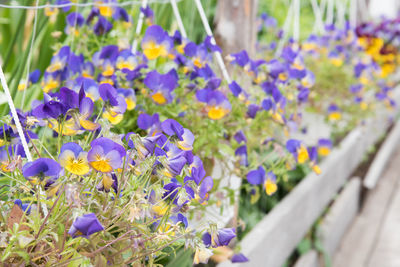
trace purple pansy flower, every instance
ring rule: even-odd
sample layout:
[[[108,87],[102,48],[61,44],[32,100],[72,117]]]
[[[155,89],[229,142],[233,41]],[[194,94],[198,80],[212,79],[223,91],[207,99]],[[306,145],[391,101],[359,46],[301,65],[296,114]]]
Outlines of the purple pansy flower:
[[[301,164],[305,162],[309,157],[307,148],[298,140],[294,139],[291,139],[286,142],[286,148],[295,158],[297,162]]]
[[[266,175],[264,168],[261,166],[260,165],[257,169],[250,171],[247,175],[247,180],[250,184],[257,185],[261,184],[264,182],[265,178],[265,173]]]
[[[26,212],[27,215],[29,215],[31,211],[31,207],[30,203],[23,203],[20,199],[16,199],[14,202],[14,204],[18,205],[24,212]]]
[[[201,182],[199,190],[199,197],[204,200],[208,200],[208,194],[211,190],[212,189],[214,184],[213,181],[212,177],[208,176],[207,175]]]
[[[144,54],[148,60],[153,60],[159,57],[164,57],[168,55],[170,51],[173,46],[173,40],[169,36],[167,32],[161,27],[157,25],[153,25],[148,27],[142,40],[141,46]]]
[[[182,136],[184,132],[184,128],[176,121],[172,119],[167,119],[161,123],[161,127],[164,133],[170,136],[176,135],[179,139],[179,140],[183,141],[183,137]]]
[[[48,158],[40,158],[36,160],[25,164],[22,169],[23,176],[28,180],[34,183],[39,183],[44,180],[45,177],[50,178],[58,178],[59,175],[61,171],[61,167],[58,162],[52,159]]]
[[[241,51],[237,53],[229,55],[234,59],[231,62],[231,64],[236,64],[240,66],[240,67],[244,67],[249,63],[250,59],[246,51],[244,50]]]
[[[330,152],[332,148],[332,141],[329,139],[319,139],[318,142],[318,154],[322,156],[327,156]]]
[[[124,147],[116,143],[110,139],[103,137],[95,139],[91,143],[91,149],[88,153],[88,160],[91,167],[99,172],[108,173],[116,169],[120,168],[122,164],[122,160],[126,154]]]
[[[239,94],[244,90],[240,87],[241,86],[237,84],[236,81],[233,81],[230,85],[229,83],[229,87],[234,96],[237,96],[235,97],[239,96]]]
[[[177,74],[175,70],[171,70],[171,71],[165,74],[160,74],[155,70],[150,72],[149,72],[143,82],[148,88],[152,90],[151,96],[154,102],[161,105],[172,102],[172,92],[178,85],[178,78]]]
[[[248,166],[249,165],[248,161],[247,150],[247,146],[245,145],[243,145],[241,146],[235,150],[235,156],[239,157],[239,164],[244,166]]]
[[[146,158],[149,155],[153,153],[158,140],[159,140],[162,135],[158,135],[154,136],[150,136],[141,138],[141,142],[139,144],[135,144],[139,157],[142,159]]]
[[[210,246],[214,248],[222,246],[228,246],[231,240],[236,237],[236,232],[234,228],[225,228],[215,231],[211,234],[208,232],[205,233],[202,238],[203,242],[206,246],[206,247],[210,247]]]
[[[176,143],[179,148],[183,150],[188,151],[193,149],[193,145],[195,138],[192,132],[189,130],[185,128],[184,129],[182,136],[181,134],[182,139]]]
[[[246,143],[247,141],[247,139],[243,131],[241,130],[237,132],[236,132],[234,136],[234,138],[239,144],[243,142]]]
[[[76,12],[71,12],[67,17],[66,19],[67,25],[65,29],[65,33],[69,35],[73,35],[78,36],[79,34],[79,30],[78,32],[77,28],[82,26],[83,24],[85,19],[84,18],[80,13]]]
[[[97,232],[104,230],[104,228],[99,221],[94,213],[89,213],[76,218],[68,232],[68,234],[75,238],[80,236],[88,238],[91,235]]]
[[[93,29],[95,34],[98,35],[102,35],[107,33],[112,29],[112,25],[108,20],[101,16],[99,16],[99,18],[96,24],[95,24]]]
[[[202,90],[198,90],[196,93],[196,98],[201,102],[205,102],[207,105],[207,114],[210,119],[216,120],[221,119],[227,115],[231,110],[231,105],[229,101],[225,95],[221,92],[217,90],[203,89]]]
[[[90,170],[88,163],[87,156],[87,152],[83,151],[83,149],[77,144],[73,142],[65,143],[61,148],[60,154],[58,159],[61,165],[70,172],[77,175],[83,175],[87,174]]]
[[[246,113],[248,117],[252,118],[254,119],[257,113],[260,109],[260,107],[258,105],[254,104],[250,104],[248,107],[247,113]]]
[[[241,253],[237,253],[239,254],[234,254],[231,259],[232,264],[233,263],[237,263],[248,262],[249,260],[246,256]]]

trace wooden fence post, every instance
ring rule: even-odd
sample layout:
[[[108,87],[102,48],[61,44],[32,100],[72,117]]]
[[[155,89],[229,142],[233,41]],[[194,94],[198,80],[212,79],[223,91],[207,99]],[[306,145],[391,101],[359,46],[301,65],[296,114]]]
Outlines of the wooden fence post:
[[[257,27],[256,22],[257,14],[258,0],[218,0],[218,1],[215,19],[215,37],[218,44],[222,48],[224,55],[232,53],[238,52],[244,49],[250,54],[250,56],[254,54],[257,32]]]

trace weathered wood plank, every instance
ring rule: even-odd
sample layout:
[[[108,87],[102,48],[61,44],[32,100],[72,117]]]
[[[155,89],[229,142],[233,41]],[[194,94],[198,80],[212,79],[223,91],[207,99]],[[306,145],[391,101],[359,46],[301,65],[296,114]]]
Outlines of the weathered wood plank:
[[[400,235],[398,234],[400,222],[400,188],[398,182],[396,189],[393,195],[393,199],[388,207],[387,212],[384,217],[383,225],[379,232],[379,238],[377,238],[373,248],[373,251],[368,261],[368,265],[364,266],[373,267],[377,266],[382,267],[396,267],[400,266]],[[398,167],[397,170],[398,173]]]
[[[386,170],[383,175],[378,184],[373,191],[368,192],[362,211],[356,218],[353,224],[352,224],[342,240],[340,245],[333,259],[333,267],[363,267],[367,266],[367,262],[377,238],[380,226],[384,220],[384,215],[390,202],[392,195],[396,193],[396,185],[398,182],[398,162],[400,162],[400,150],[397,150],[391,159]],[[381,266],[380,264],[375,266]]]
[[[371,189],[375,187],[379,178],[380,178],[383,171],[390,157],[393,153],[397,146],[400,140],[400,124],[398,121],[395,126],[388,136],[386,140],[385,140],[370,167],[368,171],[364,180],[363,184],[366,188]]]
[[[320,176],[314,174],[310,174],[259,223],[241,242],[242,251],[251,261],[237,266],[262,266],[277,267],[282,265],[285,260],[291,253],[295,247],[318,217],[324,208],[347,179],[361,161],[368,148],[377,141],[380,136],[385,132],[389,124],[386,113],[385,115],[380,114],[366,122],[364,126],[361,126],[351,132],[343,141],[321,165],[322,173]]]
[[[214,36],[215,36],[217,43],[222,49],[224,56],[232,53],[236,53],[245,50],[249,53],[251,57],[254,56],[255,49],[255,45],[257,38],[257,12],[258,0],[244,0],[240,1],[224,0],[218,0],[216,10]]]
[[[318,253],[314,250],[312,250],[308,252],[300,257],[296,262],[294,266],[295,267],[320,267]]]
[[[361,187],[361,181],[359,177],[351,179],[337,198],[324,218],[318,234],[324,249],[330,258],[333,256],[344,234],[358,213]]]

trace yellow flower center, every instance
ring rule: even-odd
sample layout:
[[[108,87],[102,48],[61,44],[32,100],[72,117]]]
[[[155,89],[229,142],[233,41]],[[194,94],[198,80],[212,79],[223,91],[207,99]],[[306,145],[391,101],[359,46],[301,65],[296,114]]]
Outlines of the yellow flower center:
[[[210,119],[217,120],[222,118],[229,112],[221,107],[216,106],[212,106],[209,110],[208,112],[208,116]]]
[[[367,77],[363,76],[362,75],[359,79],[360,83],[364,85],[368,85],[370,82],[370,81]]]
[[[165,46],[163,45],[156,44],[155,42],[151,41],[146,43],[143,45],[143,52],[147,58],[147,59],[151,60],[156,59],[160,56],[166,56],[168,53]]]
[[[70,157],[67,161],[65,167],[68,171],[74,174],[79,175],[84,175],[88,173],[90,169],[89,166],[86,161],[82,158],[74,159],[76,158]]]
[[[103,76],[108,76],[106,77],[111,76],[114,74],[114,69],[111,65],[107,65],[106,68],[102,73]]]
[[[52,8],[46,7],[45,10],[45,16],[49,17],[50,16],[54,15],[58,13],[58,9],[56,8]]]
[[[343,64],[343,60],[339,58],[331,58],[330,60],[332,64],[333,65],[337,67],[339,67]]]
[[[47,69],[48,72],[54,72],[59,70],[62,69],[63,65],[60,61],[56,61],[56,62],[50,65]]]
[[[202,64],[201,60],[197,57],[193,59],[193,63],[196,67],[201,68],[203,67],[203,62]]]
[[[298,70],[302,70],[305,68],[300,64],[295,62],[295,63],[292,64],[292,67]]]
[[[93,76],[88,73],[90,72],[86,71],[83,71],[82,74],[83,77],[88,78],[93,78]]]
[[[282,81],[286,81],[288,77],[285,73],[280,73],[278,76],[278,78]]]
[[[333,112],[329,114],[329,119],[332,121],[336,121],[341,119],[341,113],[339,112]]]
[[[112,8],[109,6],[99,6],[98,9],[99,7],[99,11],[102,16],[107,17],[111,17],[112,15]]]
[[[1,162],[0,165],[0,169],[4,172],[10,172],[9,166],[8,162]]]
[[[112,170],[112,166],[109,164],[110,160],[106,158],[104,158],[100,155],[96,155],[96,161],[90,162],[90,165],[96,170],[102,172],[111,172]]]
[[[176,47],[176,48],[178,52],[178,53],[183,54],[184,54],[184,50],[185,44],[181,44]]]
[[[125,100],[127,105],[127,110],[133,110],[135,108],[136,104],[136,102],[130,98],[126,98]]]
[[[315,166],[312,166],[313,171],[318,175],[321,174],[321,170],[319,166],[317,165],[313,165]]]
[[[315,44],[311,43],[304,43],[302,46],[303,50],[308,51],[312,50],[316,48]]]
[[[284,122],[282,117],[280,113],[278,112],[274,112],[272,115],[272,119],[277,122],[283,124]]]
[[[111,122],[111,124],[115,125],[121,122],[123,118],[123,114],[112,114],[112,110],[111,112],[109,111],[105,111],[102,116],[104,118],[105,118]]]
[[[160,204],[152,207],[153,213],[154,211],[157,215],[162,216],[167,212],[168,208],[168,206],[164,205],[163,204],[163,203]]]
[[[54,89],[58,87],[58,81],[51,79],[45,83],[43,89],[44,92],[47,93]]]
[[[19,90],[17,91],[22,91],[26,89],[26,83],[23,82],[19,84],[17,89]]]
[[[368,104],[363,101],[360,103],[360,106],[361,110],[366,110],[368,108]]]
[[[161,105],[166,103],[167,101],[167,100],[161,92],[158,92],[154,94],[153,93],[152,98],[156,103]]]
[[[276,192],[278,187],[277,188],[277,184],[272,181],[270,180],[272,179],[267,179],[265,183],[264,182],[265,190],[267,195],[270,196]]]
[[[126,61],[120,60],[122,61],[118,61],[116,65],[118,69],[127,69],[132,70],[136,67],[134,65],[127,61]]]
[[[330,154],[330,149],[327,147],[319,147],[318,150],[318,154],[322,156],[326,156]]]
[[[303,79],[301,82],[304,87],[308,88],[312,86],[310,82],[306,79]]]
[[[309,157],[308,152],[306,148],[307,147],[302,146],[301,147],[298,151],[298,153],[297,158],[299,163],[301,164],[305,162]]]
[[[107,83],[111,85],[114,85],[114,83],[112,79],[105,79],[101,81],[100,84],[107,84]]]

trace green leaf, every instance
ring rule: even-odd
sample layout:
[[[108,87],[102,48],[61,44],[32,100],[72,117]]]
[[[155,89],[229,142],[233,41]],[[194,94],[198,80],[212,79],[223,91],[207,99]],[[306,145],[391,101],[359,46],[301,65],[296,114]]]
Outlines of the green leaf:
[[[28,264],[30,259],[30,256],[27,252],[23,251],[17,251],[16,254],[17,254],[24,259],[25,263]]]
[[[177,266],[182,267],[189,267],[193,265],[193,263],[192,252],[188,250],[180,249],[178,253],[176,255],[166,266],[167,267],[173,267]]]
[[[254,204],[259,200],[260,196],[260,192],[259,187],[254,187],[255,191],[256,191],[255,194],[251,194],[250,201],[251,204]]]
[[[299,244],[297,247],[298,253],[299,251],[300,255],[302,255],[306,253],[311,250],[312,244],[311,240],[309,239],[303,239]]]
[[[221,142],[218,146],[220,151],[222,151],[224,155],[225,154],[230,155],[234,155],[234,149],[230,146],[226,144],[222,143]]]
[[[8,246],[4,252],[3,253],[2,258],[1,256],[1,261],[4,262],[11,254],[11,246]]]

